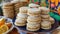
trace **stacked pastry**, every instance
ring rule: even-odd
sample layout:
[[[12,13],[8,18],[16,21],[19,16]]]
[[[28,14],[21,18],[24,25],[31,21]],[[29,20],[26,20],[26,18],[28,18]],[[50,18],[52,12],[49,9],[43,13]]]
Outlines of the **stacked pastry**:
[[[28,14],[29,15],[27,21],[28,22],[27,25],[27,30],[32,31],[36,31],[40,29],[40,24],[41,20],[40,13],[41,13],[39,9],[37,8],[29,8],[28,11],[27,15]]]
[[[19,9],[22,5],[22,2],[21,4],[19,0],[14,0],[10,2],[14,4],[15,15],[17,15],[18,11],[19,13]]]
[[[10,2],[14,3],[15,14],[16,16],[19,12],[19,8],[23,6],[26,6],[28,4],[27,0],[14,0]]]
[[[4,3],[2,7],[3,11],[3,15],[6,17],[10,18],[14,18],[14,14],[13,3],[7,2],[8,3]]]
[[[40,7],[41,11],[41,15],[42,21],[47,20],[45,21],[50,21],[52,25],[53,23],[54,25],[54,21],[55,22],[53,18],[49,16],[49,8],[44,7]]]
[[[48,13],[49,13],[49,8],[44,7],[40,7],[41,11],[41,15],[42,21],[47,20],[49,20],[50,17]]]
[[[27,16],[28,18],[27,11],[27,7],[22,7],[18,10],[20,11],[17,15],[15,23],[15,25],[20,26],[25,26],[27,22]]]
[[[51,29],[51,25],[54,24],[54,19],[53,18],[49,16],[49,8],[43,7],[38,8],[41,9],[41,19],[42,17],[41,28],[44,29]],[[46,26],[44,25],[47,24]]]

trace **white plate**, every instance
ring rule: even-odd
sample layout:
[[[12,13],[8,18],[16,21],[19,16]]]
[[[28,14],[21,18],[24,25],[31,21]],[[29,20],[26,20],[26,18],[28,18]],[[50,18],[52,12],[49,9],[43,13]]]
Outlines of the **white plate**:
[[[11,32],[14,27],[12,20],[12,19],[7,18],[3,16],[0,16],[0,18],[5,18],[6,20],[6,22],[8,22],[12,24],[11,28],[7,31],[4,33],[2,34],[6,34],[10,32],[10,30]]]

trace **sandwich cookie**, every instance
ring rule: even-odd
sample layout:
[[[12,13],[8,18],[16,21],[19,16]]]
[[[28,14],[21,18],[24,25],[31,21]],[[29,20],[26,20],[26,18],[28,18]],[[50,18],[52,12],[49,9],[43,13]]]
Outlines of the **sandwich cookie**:
[[[29,7],[20,7],[19,10],[20,13],[23,14],[27,14],[28,8]]]
[[[26,25],[26,21],[25,20],[17,19],[16,18],[15,25],[18,26],[25,26]]]
[[[47,21],[43,21],[42,23],[41,21],[41,28],[47,30],[51,29],[51,22]]]
[[[28,11],[28,15],[31,16],[39,16],[41,12],[38,8],[29,8]]]
[[[22,19],[27,21],[27,19],[28,15],[26,14],[24,14],[18,13],[16,18],[18,19]]]
[[[39,7],[40,10],[41,8],[41,14],[45,15],[46,13],[46,15],[49,14],[50,9],[45,7]]]
[[[35,24],[37,23],[31,24],[32,23],[27,23],[27,28],[26,26],[27,30],[32,31],[38,31],[40,28],[40,24]]]
[[[31,8],[38,8],[39,6],[39,5],[32,3],[30,3],[29,6]]]
[[[27,22],[41,22],[41,17],[39,16],[28,16]]]

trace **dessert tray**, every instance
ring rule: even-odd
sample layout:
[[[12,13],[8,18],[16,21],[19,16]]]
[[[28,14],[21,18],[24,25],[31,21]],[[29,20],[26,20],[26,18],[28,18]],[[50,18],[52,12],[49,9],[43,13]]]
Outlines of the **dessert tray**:
[[[55,23],[53,24],[51,29],[49,30],[45,30],[41,29],[37,31],[31,32],[33,31],[28,31],[26,28],[26,26],[17,26],[17,27],[19,30],[21,34],[28,34],[26,33],[30,34],[28,33],[32,34],[36,33],[37,34],[51,34],[53,30],[55,30],[59,25],[58,26],[58,21],[55,20]],[[15,22],[16,17],[15,19],[14,17],[13,22]],[[16,25],[15,24],[15,26],[16,26]]]

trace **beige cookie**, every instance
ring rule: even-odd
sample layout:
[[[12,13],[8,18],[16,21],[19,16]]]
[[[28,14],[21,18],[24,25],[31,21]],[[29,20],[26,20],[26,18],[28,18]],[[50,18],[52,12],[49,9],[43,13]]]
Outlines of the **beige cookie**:
[[[32,3],[30,3],[29,6],[31,8],[38,8],[39,6],[39,5]]]
[[[41,19],[41,21],[49,21],[49,19]]]
[[[43,14],[49,14],[50,9],[45,7],[39,7],[40,10],[41,8],[41,14],[45,15]]]
[[[27,14],[28,8],[29,7],[20,7],[19,10],[20,13],[23,14]]]
[[[41,24],[41,21],[26,21],[29,23],[34,23]]]
[[[50,15],[41,15],[41,18],[45,19],[49,19]]]
[[[41,21],[41,17],[39,16],[28,16],[27,22],[28,21],[33,22],[37,22]]]
[[[22,14],[18,13],[16,18],[21,19],[27,20],[28,15],[26,14]]]
[[[26,25],[26,21],[25,20],[17,19],[16,18],[15,25],[20,26],[25,26]]]
[[[27,14],[31,16],[40,16],[41,11],[37,8],[30,8],[29,7],[28,12]]]
[[[32,31],[36,31],[40,29],[40,24],[35,24],[37,23],[31,24],[33,23],[27,23],[27,30]]]
[[[41,28],[44,29],[48,29],[46,30],[51,29],[51,22],[47,21],[43,21],[42,23],[41,21]]]

